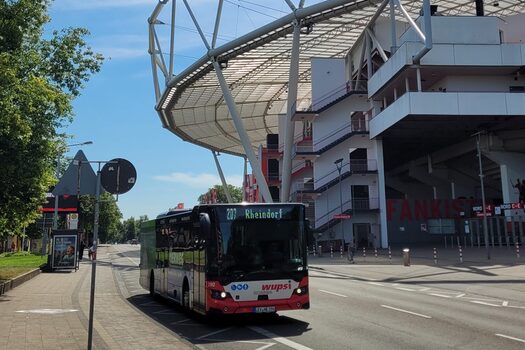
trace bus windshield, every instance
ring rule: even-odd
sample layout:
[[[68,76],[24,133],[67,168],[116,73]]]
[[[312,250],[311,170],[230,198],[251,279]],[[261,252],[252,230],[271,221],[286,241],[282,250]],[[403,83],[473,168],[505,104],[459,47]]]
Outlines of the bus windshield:
[[[217,259],[221,274],[243,276],[248,277],[249,275],[282,273],[286,272],[301,271],[306,268],[303,215],[301,206],[273,206],[269,207],[249,206],[216,207],[216,214],[218,219],[217,236]]]

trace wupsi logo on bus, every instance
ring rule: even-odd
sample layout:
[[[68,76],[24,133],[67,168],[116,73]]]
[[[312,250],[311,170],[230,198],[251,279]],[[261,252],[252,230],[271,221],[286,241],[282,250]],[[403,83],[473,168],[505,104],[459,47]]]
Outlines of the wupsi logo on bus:
[[[231,287],[231,288],[233,291],[240,290],[238,291],[244,290],[248,290],[249,287],[248,284],[244,283],[245,284],[238,283],[240,284],[233,284]]]
[[[278,292],[281,290],[287,290],[292,288],[292,287],[290,283],[278,283],[274,284],[263,284],[262,286],[262,290],[265,291],[274,291]]]

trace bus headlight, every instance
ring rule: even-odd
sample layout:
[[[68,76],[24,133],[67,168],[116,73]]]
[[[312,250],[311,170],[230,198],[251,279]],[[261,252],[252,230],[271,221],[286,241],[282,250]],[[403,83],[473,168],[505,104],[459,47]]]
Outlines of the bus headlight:
[[[222,300],[228,298],[229,294],[230,293],[225,292],[225,291],[211,290],[211,296],[213,299]]]
[[[294,294],[299,295],[307,294],[308,292],[308,286],[305,286],[297,288],[294,290]]]

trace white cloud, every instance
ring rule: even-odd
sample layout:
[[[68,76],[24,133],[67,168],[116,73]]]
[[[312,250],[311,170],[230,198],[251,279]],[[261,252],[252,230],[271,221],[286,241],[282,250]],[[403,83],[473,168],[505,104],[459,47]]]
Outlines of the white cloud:
[[[106,57],[112,59],[127,59],[131,58],[144,57],[149,55],[146,48],[135,49],[120,47],[122,48],[114,47],[109,47],[107,48],[99,47],[94,50],[100,52]]]
[[[216,175],[207,173],[196,174],[175,172],[168,175],[160,175],[152,177],[156,180],[161,181],[178,183],[192,188],[197,188],[205,190],[212,187],[217,184],[221,184],[220,176]],[[231,175],[226,177],[226,181],[228,184],[240,187],[242,184],[242,175]]]

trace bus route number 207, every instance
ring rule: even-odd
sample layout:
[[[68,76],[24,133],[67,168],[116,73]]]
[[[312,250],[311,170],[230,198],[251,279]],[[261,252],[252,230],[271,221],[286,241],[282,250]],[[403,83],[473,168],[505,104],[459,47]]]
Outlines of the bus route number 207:
[[[227,208],[227,220],[235,220],[237,215],[236,214],[236,208]]]

